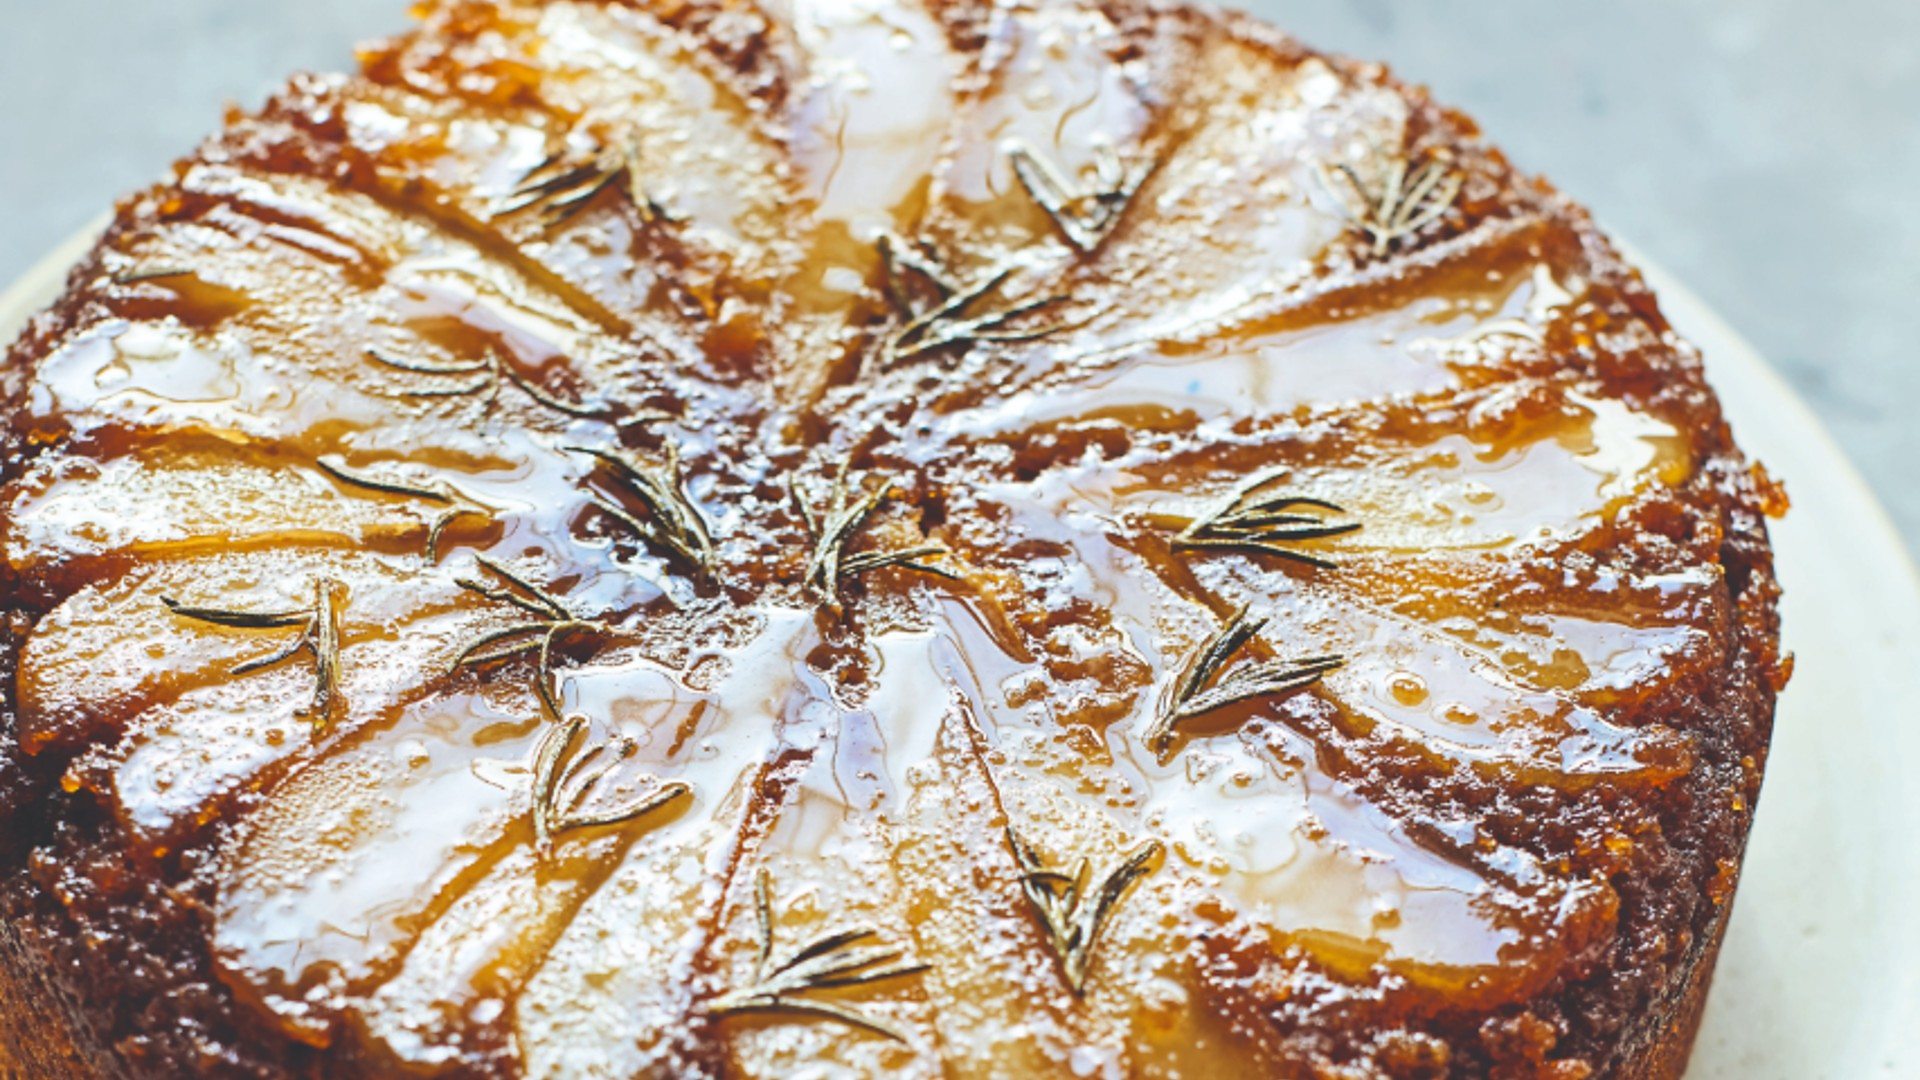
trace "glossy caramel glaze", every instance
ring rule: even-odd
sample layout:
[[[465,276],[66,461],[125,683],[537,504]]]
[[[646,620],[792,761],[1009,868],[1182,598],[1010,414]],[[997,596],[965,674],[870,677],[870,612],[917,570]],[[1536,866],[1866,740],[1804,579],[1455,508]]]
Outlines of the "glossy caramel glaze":
[[[847,1076],[1624,1076],[1676,1069],[1731,896],[1783,671],[1762,512],[1780,497],[1736,452],[1692,353],[1583,214],[1480,142],[1472,126],[1372,67],[1324,58],[1244,18],[1176,7],[1044,3],[429,2],[420,31],[366,51],[361,78],[301,78],[136,198],[8,361],[3,553],[15,674],[0,762],[7,911],[132,1073]],[[1235,495],[1291,498],[1284,540],[1218,542]]]

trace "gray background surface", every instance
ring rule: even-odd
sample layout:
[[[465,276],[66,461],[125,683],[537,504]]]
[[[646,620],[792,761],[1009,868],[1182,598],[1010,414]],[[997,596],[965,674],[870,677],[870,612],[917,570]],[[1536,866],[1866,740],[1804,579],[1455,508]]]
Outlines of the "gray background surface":
[[[1822,415],[1885,500],[1914,550],[1920,550],[1920,426],[1906,412],[1920,408],[1920,133],[1920,4],[1905,0],[1252,0],[1247,4],[1318,45],[1387,61],[1474,115],[1523,167],[1545,173],[1593,209],[1609,227],[1687,281],[1762,349]],[[223,102],[255,104],[290,70],[347,66],[354,42],[403,27],[405,0],[0,0],[0,207],[0,280],[12,280],[54,244],[99,214],[116,194],[146,182],[217,123]]]

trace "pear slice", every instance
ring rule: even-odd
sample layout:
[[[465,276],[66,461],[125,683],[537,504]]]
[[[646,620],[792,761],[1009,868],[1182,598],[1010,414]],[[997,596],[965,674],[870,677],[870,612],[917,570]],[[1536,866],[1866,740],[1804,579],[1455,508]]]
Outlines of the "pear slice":
[[[20,731],[27,748],[71,747],[91,738],[114,735],[144,712],[198,687],[230,681],[232,668],[270,659],[303,635],[294,614],[311,610],[323,583],[337,587],[343,646],[413,612],[416,595],[434,592],[432,574],[421,580],[407,558],[392,561],[355,552],[289,549],[209,555],[138,565],[119,577],[79,589],[38,621],[23,650],[19,675]],[[246,614],[288,614],[283,625],[254,628],[224,625],[193,614],[200,608]],[[285,695],[290,710],[312,704],[318,684],[315,658],[305,652],[277,667],[305,665],[308,692]],[[458,590],[442,575],[437,588],[444,604]]]
[[[423,551],[432,518],[443,510],[436,502],[409,511],[398,498],[358,497],[321,468],[237,457],[229,447],[219,450],[137,454],[83,466],[71,461],[33,471],[17,482],[3,528],[7,562],[20,570],[116,557],[153,560],[200,556],[249,548],[309,546],[366,547],[395,552]]]
[[[245,990],[297,1038],[323,1044],[334,1039],[340,1003],[368,993],[402,961],[413,941],[491,865],[508,856],[525,834],[522,793],[491,782],[482,765],[498,755],[530,751],[537,725],[537,702],[530,688],[436,695],[390,711],[379,727],[267,788],[225,849],[213,945],[228,983]]]

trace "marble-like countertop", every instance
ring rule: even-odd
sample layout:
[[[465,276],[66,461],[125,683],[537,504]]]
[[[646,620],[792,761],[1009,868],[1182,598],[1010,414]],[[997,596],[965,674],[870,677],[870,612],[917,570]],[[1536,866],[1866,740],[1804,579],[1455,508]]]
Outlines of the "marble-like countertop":
[[[1246,4],[1321,46],[1381,59],[1473,114],[1521,166],[1550,175],[1620,235],[1679,275],[1755,342],[1825,419],[1886,502],[1913,549],[1920,552],[1920,488],[1909,475],[1920,461],[1920,423],[1904,416],[1920,404],[1920,5],[1908,0],[1619,0],[1604,4],[1500,0],[1251,0]],[[63,0],[56,4],[1,0],[8,32],[0,37],[0,280],[10,280],[217,124],[222,102],[256,103],[287,71],[348,65],[353,42],[401,27],[405,0]]]

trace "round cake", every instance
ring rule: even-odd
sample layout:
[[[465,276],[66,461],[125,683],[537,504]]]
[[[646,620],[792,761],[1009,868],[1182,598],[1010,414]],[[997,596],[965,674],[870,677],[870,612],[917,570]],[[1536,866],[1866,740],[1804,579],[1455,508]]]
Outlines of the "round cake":
[[[359,77],[300,77],[122,206],[59,300],[13,346],[4,371],[5,726],[0,728],[0,1055],[33,1076],[1677,1077],[1684,1067],[1734,893],[1785,665],[1765,520],[1785,499],[1737,450],[1695,353],[1582,210],[1510,165],[1467,121],[1374,66],[1325,56],[1245,16],[1178,4],[851,0],[429,0],[413,32],[365,50]]]

